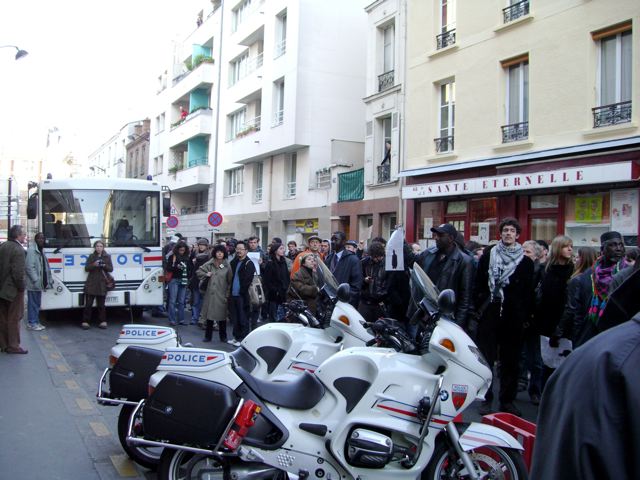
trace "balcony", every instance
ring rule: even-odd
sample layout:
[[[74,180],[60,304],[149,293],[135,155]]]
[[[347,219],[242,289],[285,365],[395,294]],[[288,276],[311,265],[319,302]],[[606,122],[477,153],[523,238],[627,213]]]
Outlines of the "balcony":
[[[594,122],[593,127],[596,128],[615,125],[622,123],[627,123],[631,121],[632,105],[632,101],[627,101],[618,103],[592,108]]]
[[[279,41],[281,42],[276,43],[274,51],[274,59],[278,58],[286,53],[286,38]]]
[[[179,76],[173,80],[173,87],[170,94],[172,103],[174,103],[183,98],[187,98],[189,93],[196,89],[205,87],[209,88],[213,86],[215,75],[215,64],[208,62],[203,62],[198,67]]]
[[[272,128],[283,124],[284,116],[284,110],[279,110],[274,113],[274,115],[272,124]]]
[[[501,125],[502,135],[502,143],[509,143],[528,139],[529,128],[528,122],[522,122],[518,123],[502,126]]]
[[[185,215],[189,215],[203,213],[207,213],[208,211],[208,205],[204,204],[205,205],[187,206],[181,207],[180,212],[181,216]]]
[[[169,135],[169,148],[185,142],[197,136],[211,135],[213,130],[212,127],[212,110],[209,108],[202,108],[192,112],[182,121],[172,126]]]
[[[378,92],[381,92],[390,88],[394,86],[394,69],[378,76]]]
[[[517,3],[511,5],[503,9],[503,18],[505,24],[515,20],[526,15],[530,14],[530,7],[529,0],[524,0]]]
[[[436,36],[437,46],[437,50],[439,50],[454,44],[456,43],[456,29],[452,29],[441,34]]]
[[[166,177],[166,183],[168,188],[173,191],[188,192],[193,192],[202,190],[206,188],[211,184],[210,171],[210,167],[206,162],[208,159],[204,159],[205,163],[176,171],[169,170],[169,174]]]
[[[379,184],[386,183],[390,182],[390,171],[391,173],[390,165],[391,164],[387,163],[377,167],[377,183]]]
[[[237,131],[234,136],[234,140],[245,137],[245,136],[250,135],[261,130],[261,118],[262,117],[258,116],[245,122]]]
[[[454,150],[454,136],[446,136],[434,139],[436,152],[441,153],[450,152]]]
[[[338,174],[338,202],[355,201],[362,200],[364,197],[364,169],[361,168],[357,170]]]
[[[232,36],[236,44],[249,46],[259,39],[264,37],[264,29],[265,15],[260,14],[264,12],[264,1],[258,1],[253,3],[244,11],[240,20],[235,20],[236,24],[232,25]]]

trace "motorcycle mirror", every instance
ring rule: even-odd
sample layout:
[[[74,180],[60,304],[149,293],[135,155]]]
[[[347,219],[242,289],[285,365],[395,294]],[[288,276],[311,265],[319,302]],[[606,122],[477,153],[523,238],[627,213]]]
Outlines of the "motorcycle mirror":
[[[337,299],[342,302],[347,303],[350,301],[350,288],[349,284],[345,283],[343,283],[338,287],[337,294]]]
[[[438,307],[441,313],[445,315],[450,315],[454,313],[456,300],[454,291],[450,289],[445,289],[439,294],[438,299]]]

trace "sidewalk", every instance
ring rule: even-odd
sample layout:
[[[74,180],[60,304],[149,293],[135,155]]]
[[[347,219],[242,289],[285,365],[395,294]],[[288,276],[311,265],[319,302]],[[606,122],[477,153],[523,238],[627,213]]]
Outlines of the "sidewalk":
[[[96,407],[95,397],[91,397],[74,379],[74,375],[55,345],[50,341],[46,330],[42,332],[27,331],[21,321],[22,346],[30,351],[27,355],[0,354],[0,478],[105,480],[125,477],[140,478],[136,469],[124,455],[116,436],[110,431]]]

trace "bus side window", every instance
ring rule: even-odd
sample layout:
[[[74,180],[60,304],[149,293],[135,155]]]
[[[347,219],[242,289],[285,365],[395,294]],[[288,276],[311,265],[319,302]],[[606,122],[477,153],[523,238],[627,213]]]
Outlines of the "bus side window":
[[[55,223],[55,219],[54,215],[49,213],[44,215],[44,233],[46,238],[56,238]]]

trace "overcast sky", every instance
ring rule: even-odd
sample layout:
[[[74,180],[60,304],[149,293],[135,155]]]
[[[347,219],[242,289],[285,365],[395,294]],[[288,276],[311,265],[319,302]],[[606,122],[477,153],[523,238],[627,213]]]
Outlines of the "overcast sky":
[[[0,156],[10,156],[17,159],[42,156],[48,128],[56,126],[66,134],[77,139],[77,154],[89,154],[116,133],[123,124],[151,115],[150,106],[156,92],[156,78],[166,66],[171,54],[171,40],[183,38],[196,27],[195,20],[202,0],[112,0],[99,2],[94,0],[2,0],[0,4],[0,45],[16,45],[30,53],[19,61],[14,61],[15,49],[0,48]]]

